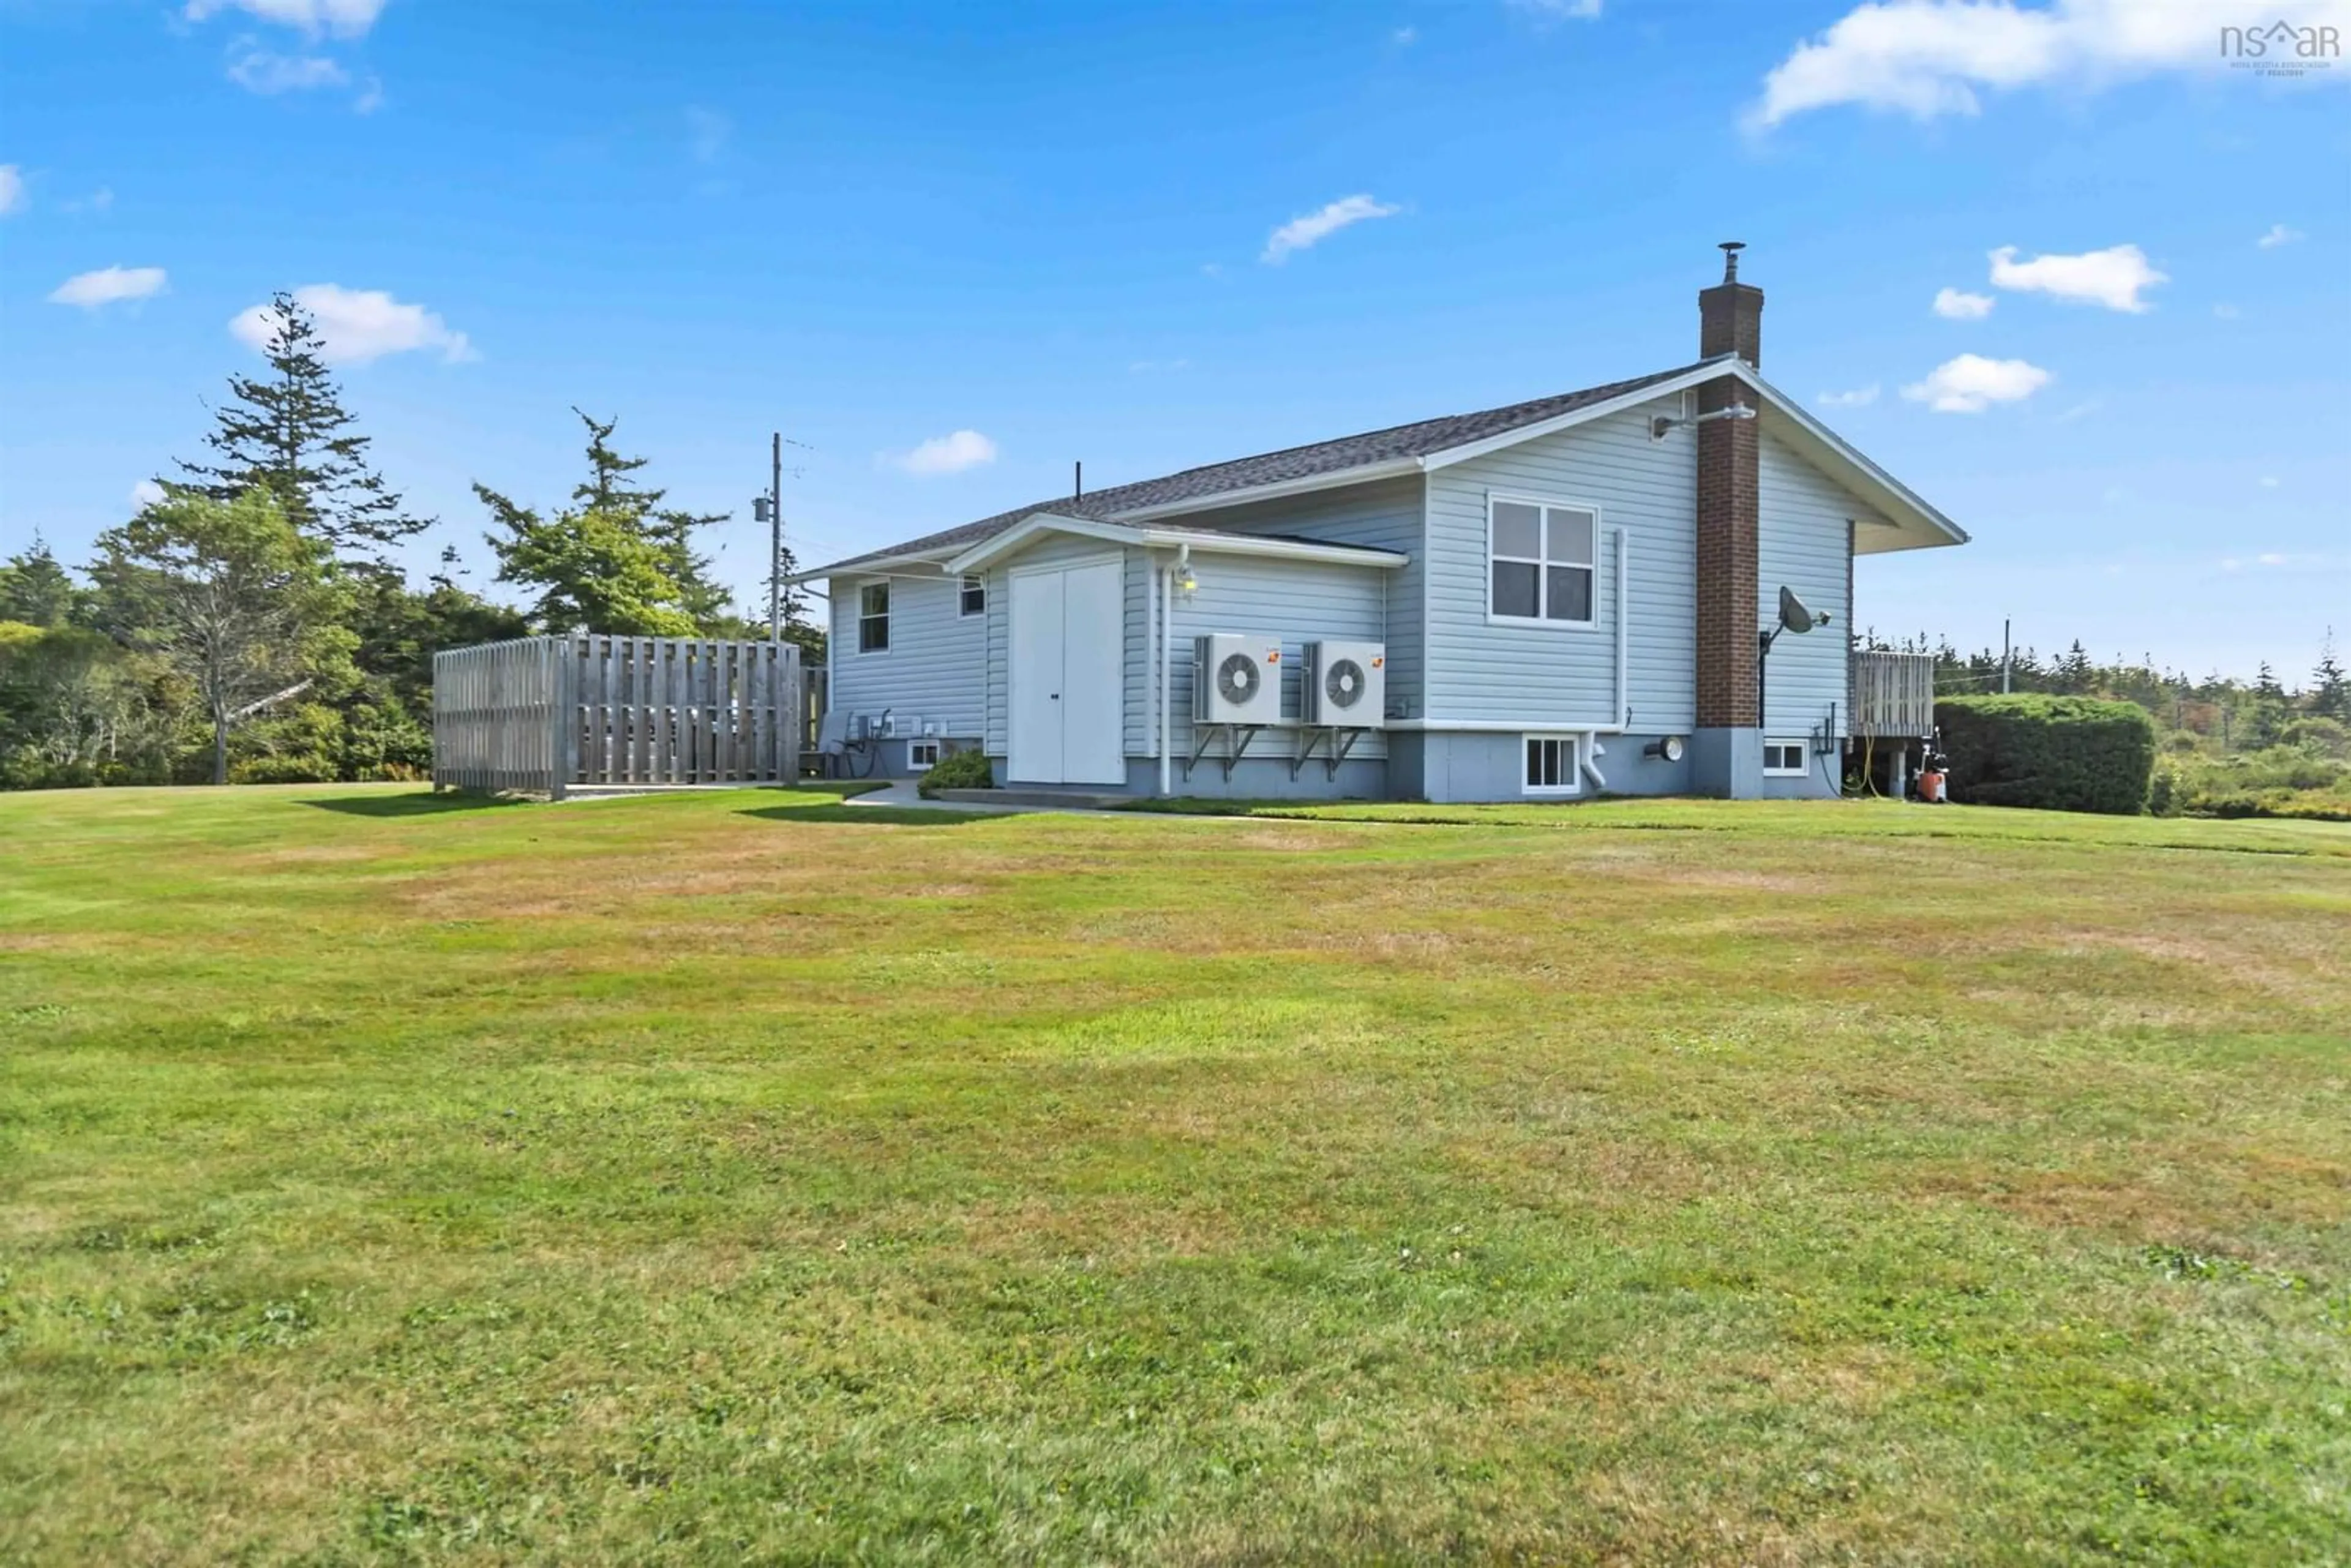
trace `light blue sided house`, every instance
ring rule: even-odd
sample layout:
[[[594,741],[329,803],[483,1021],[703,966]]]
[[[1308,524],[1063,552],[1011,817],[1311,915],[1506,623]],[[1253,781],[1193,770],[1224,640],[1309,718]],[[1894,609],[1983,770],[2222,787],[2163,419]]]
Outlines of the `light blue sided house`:
[[[831,694],[822,742],[887,775],[914,774],[948,751],[984,749],[999,784],[1099,793],[1500,800],[1625,792],[1757,797],[1835,794],[1844,749],[1856,735],[1923,736],[1929,718],[1854,716],[1860,659],[1848,653],[1855,555],[1961,544],[1964,532],[1760,377],[1761,290],[1737,280],[1737,247],[1728,246],[1724,281],[1701,292],[1698,362],[1583,390],[1236,460],[1015,510],[814,570],[831,588]]]

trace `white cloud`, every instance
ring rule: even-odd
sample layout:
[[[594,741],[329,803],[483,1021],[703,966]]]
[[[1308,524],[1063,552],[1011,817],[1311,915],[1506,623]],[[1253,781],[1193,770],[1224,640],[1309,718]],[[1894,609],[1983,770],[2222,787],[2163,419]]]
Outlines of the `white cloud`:
[[[188,0],[184,14],[190,22],[201,22],[225,11],[238,10],[264,21],[298,28],[312,37],[329,33],[352,38],[366,34],[384,7],[387,0]]]
[[[2212,313],[2217,319],[2224,320],[2235,320],[2241,318],[2241,312],[2239,307],[2231,303],[2220,302],[2212,306]]]
[[[163,291],[167,281],[166,271],[160,267],[125,268],[117,265],[69,277],[47,297],[50,302],[95,309],[112,303],[144,299]]]
[[[1280,265],[1292,253],[1307,249],[1332,235],[1358,222],[1395,215],[1402,208],[1380,203],[1368,194],[1359,193],[1331,203],[1316,212],[1297,217],[1272,231],[1259,259],[1266,264]]]
[[[1980,319],[1991,314],[1996,303],[1992,297],[1960,290],[1947,287],[1939,290],[1933,300],[1932,308],[1935,314],[1945,319],[1967,320]]]
[[[70,199],[61,204],[63,210],[70,214],[79,214],[89,212],[101,213],[110,210],[115,196],[110,188],[101,186],[85,197]]]
[[[1995,402],[2013,402],[2028,397],[2053,380],[2050,372],[2022,360],[1993,360],[1972,354],[1962,354],[1938,366],[1921,382],[1902,388],[1902,396],[1911,401],[1927,402],[1935,412],[1978,413]]]
[[[226,73],[230,79],[249,91],[265,96],[345,85],[350,80],[342,67],[329,57],[312,56],[285,56],[251,47],[232,57]]]
[[[437,349],[444,363],[465,362],[479,358],[465,333],[450,329],[441,317],[420,305],[400,303],[385,291],[347,289],[333,284],[314,284],[293,290],[294,299],[314,318],[322,344],[321,356],[329,362],[364,365],[386,355]],[[229,322],[231,333],[258,351],[265,348],[276,323],[268,305],[251,306]]]
[[[2098,304],[2118,311],[2142,314],[2151,307],[2138,296],[2142,290],[2168,280],[2168,276],[2153,268],[2136,245],[2122,245],[2077,256],[2044,255],[2019,263],[2015,246],[2003,246],[1991,253],[1991,281],[1995,287],[2016,291],[2041,292],[2068,302]]]
[[[1512,8],[1549,18],[1595,20],[1603,15],[1604,0],[1507,0]]]
[[[132,506],[142,508],[161,502],[167,498],[166,494],[161,485],[152,479],[141,479],[132,486],[130,495],[130,501]]]
[[[2054,416],[2054,423],[2066,423],[2079,420],[2097,412],[2103,407],[2103,399],[2094,397],[2069,407]]]
[[[911,474],[925,476],[952,475],[994,462],[999,453],[995,442],[973,429],[961,429],[946,435],[926,440],[910,451],[888,459],[893,465]]]
[[[2260,487],[2274,489],[2280,486],[2280,481],[2275,476],[2263,476],[2259,480]]]
[[[26,204],[25,183],[18,164],[0,165],[0,216],[21,211]]]
[[[1408,47],[1416,42],[1418,36],[1416,26],[1405,26],[1395,29],[1390,36],[1391,42],[1397,47]]]
[[[354,113],[363,115],[371,114],[382,106],[385,95],[381,78],[371,76],[350,105]]]
[[[2299,241],[2307,237],[2304,234],[2282,223],[2274,225],[2256,241],[2257,246],[2263,249],[2275,248]]]
[[[2171,71],[2231,74],[2231,62],[2221,53],[2221,28],[2231,26],[2267,29],[2283,16],[2297,26],[2351,27],[2351,0],[2064,0],[2029,10],[2001,0],[1882,0],[1859,5],[1820,35],[1802,43],[1765,78],[1761,97],[1746,116],[1750,129],[1765,130],[1808,110],[1846,104],[1904,113],[1918,120],[1980,113],[1980,89],[2001,91],[2040,86],[2083,89]],[[2351,81],[2351,74],[2337,70],[2311,72],[2312,81]]]
[[[1869,405],[1876,401],[1881,390],[1879,384],[1874,382],[1863,387],[1840,392],[1823,392],[1817,395],[1817,402],[1825,407],[1857,407]]]

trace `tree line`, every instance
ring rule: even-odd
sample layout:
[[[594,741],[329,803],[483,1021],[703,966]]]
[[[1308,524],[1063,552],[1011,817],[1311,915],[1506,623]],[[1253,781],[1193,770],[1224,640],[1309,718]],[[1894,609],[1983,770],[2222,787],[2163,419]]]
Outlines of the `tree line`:
[[[393,563],[393,551],[430,527],[385,480],[327,367],[315,322],[288,295],[274,298],[263,372],[233,376],[199,457],[179,460],[132,518],[100,534],[77,578],[40,538],[0,565],[0,788],[130,783],[398,779],[427,776],[431,764],[431,654],[437,649],[538,632],[590,629],[628,634],[764,638],[768,622],[742,616],[695,538],[727,515],[690,513],[642,482],[647,459],[614,448],[615,422],[574,410],[585,428],[585,474],[565,505],[544,512],[477,483],[499,581],[521,592],[523,605],[496,603],[465,585],[454,546],[422,586]],[[808,622],[804,598],[785,591],[786,635],[821,658],[823,634]]]

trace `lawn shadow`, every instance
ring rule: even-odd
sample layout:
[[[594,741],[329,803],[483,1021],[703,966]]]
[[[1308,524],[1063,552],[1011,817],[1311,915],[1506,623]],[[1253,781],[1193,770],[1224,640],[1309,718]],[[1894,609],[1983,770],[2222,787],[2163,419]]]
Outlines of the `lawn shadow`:
[[[837,804],[808,807],[766,807],[748,809],[741,814],[783,822],[820,824],[852,823],[897,827],[937,827],[958,826],[1015,813],[1006,812],[972,812],[914,807],[857,807]]]
[[[302,798],[298,803],[323,810],[371,818],[399,818],[438,815],[527,803],[523,799],[466,792],[422,790],[392,795]]]

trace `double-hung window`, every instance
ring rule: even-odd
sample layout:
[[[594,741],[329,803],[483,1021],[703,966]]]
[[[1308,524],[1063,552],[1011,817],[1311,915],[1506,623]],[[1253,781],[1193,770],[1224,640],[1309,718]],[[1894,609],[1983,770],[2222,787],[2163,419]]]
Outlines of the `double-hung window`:
[[[961,578],[959,592],[959,615],[964,618],[985,614],[987,599],[985,577],[977,575],[966,575]]]
[[[1496,619],[1586,627],[1595,624],[1598,516],[1592,508],[1494,497],[1489,499],[1489,615]]]
[[[1531,735],[1524,737],[1524,758],[1523,792],[1530,795],[1570,795],[1581,792],[1578,773],[1578,737],[1572,735]]]
[[[890,584],[884,580],[861,585],[859,600],[858,646],[860,653],[887,652],[890,646]]]

